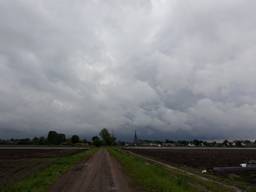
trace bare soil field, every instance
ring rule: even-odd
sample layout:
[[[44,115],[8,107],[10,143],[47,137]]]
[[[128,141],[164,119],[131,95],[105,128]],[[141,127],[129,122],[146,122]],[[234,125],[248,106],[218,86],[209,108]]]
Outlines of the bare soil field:
[[[30,175],[37,171],[42,169],[46,167],[50,164],[52,160],[50,159],[45,158],[43,159],[26,159],[12,160],[10,159],[0,160],[0,189],[1,187],[1,186],[16,182],[24,178],[25,177]]]
[[[250,160],[256,160],[256,149],[247,149],[239,148],[235,149],[221,148],[182,148],[169,148],[165,149],[161,148],[130,148],[126,150],[145,156],[170,165],[178,167],[184,168],[189,171],[195,171],[198,175],[203,169],[207,169],[209,174],[213,176],[216,176],[221,179],[225,179],[228,183],[235,184],[246,189],[245,191],[256,191],[256,175],[255,171],[241,172],[227,172],[217,173],[212,170],[213,167],[235,167],[240,166],[241,163],[246,162]]]
[[[70,155],[78,152],[81,149],[55,149],[57,148],[51,149],[40,149],[34,148],[36,149],[0,149],[0,160],[6,159],[10,160],[21,159],[42,158],[57,157],[61,156]]]
[[[192,149],[187,148],[183,149],[179,148],[180,149],[163,149],[161,148],[153,149],[145,148],[147,149],[139,148],[129,148],[128,150],[138,154],[154,158],[155,159],[169,164],[176,165],[186,166],[195,168],[206,169],[210,169],[214,167],[237,166],[244,162],[251,160],[256,160],[256,150],[252,149],[209,149],[211,148],[203,149],[204,148]]]
[[[79,150],[77,149],[22,149],[0,149],[0,187],[8,184],[17,182],[25,177],[30,175],[37,171],[47,167],[54,159],[56,157],[64,156],[66,155],[70,155],[79,152]]]

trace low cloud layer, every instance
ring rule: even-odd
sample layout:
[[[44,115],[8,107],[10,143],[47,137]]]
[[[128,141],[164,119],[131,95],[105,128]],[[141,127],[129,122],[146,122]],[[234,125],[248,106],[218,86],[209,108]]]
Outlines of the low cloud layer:
[[[19,137],[45,134],[51,129],[70,134],[76,133],[84,135],[94,134],[103,127],[109,128],[118,135],[129,138],[135,129],[145,138],[201,138],[208,139],[231,138],[252,138],[256,137],[256,23],[256,1],[246,0],[227,0],[223,1],[201,0],[189,0],[185,2],[177,0],[131,0],[127,1],[109,0],[74,0],[36,0],[2,0],[0,6],[0,137]]]

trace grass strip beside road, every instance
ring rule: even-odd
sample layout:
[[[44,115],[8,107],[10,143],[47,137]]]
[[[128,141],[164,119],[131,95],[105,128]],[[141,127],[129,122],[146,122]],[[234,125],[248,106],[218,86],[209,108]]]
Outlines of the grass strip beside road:
[[[30,176],[25,178],[17,183],[11,186],[6,187],[2,189],[0,189],[0,192],[46,192],[52,184],[56,182],[58,178],[80,161],[87,159],[95,153],[97,149],[88,149],[90,150],[82,151],[80,152],[75,154],[62,157],[57,157],[47,168],[36,173]]]
[[[109,150],[112,155],[120,162],[123,167],[125,172],[130,176],[137,185],[143,187],[145,191],[152,192],[197,192],[201,191],[220,192],[230,192],[235,190],[210,182],[206,180],[201,180],[196,177],[191,176],[184,173],[176,170],[172,170],[168,169],[161,165],[147,162],[146,160],[142,158],[128,153],[120,149],[116,148],[110,148]]]

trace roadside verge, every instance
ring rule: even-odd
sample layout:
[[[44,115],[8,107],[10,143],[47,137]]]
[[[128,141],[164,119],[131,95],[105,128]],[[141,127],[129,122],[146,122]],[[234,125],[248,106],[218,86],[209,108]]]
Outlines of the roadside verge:
[[[170,167],[168,167],[156,161],[134,154],[124,151],[118,148],[112,148],[108,151],[118,160],[119,160],[125,171],[134,181],[137,184],[144,187],[145,191],[157,191],[188,192],[208,191],[215,192],[234,192],[238,191],[236,188],[224,185],[220,183],[203,178],[198,177],[195,175]]]

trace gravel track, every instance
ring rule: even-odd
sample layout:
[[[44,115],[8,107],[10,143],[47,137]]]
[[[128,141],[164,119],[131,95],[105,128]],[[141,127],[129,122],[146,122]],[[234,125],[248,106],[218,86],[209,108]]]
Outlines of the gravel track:
[[[91,157],[88,161],[80,163],[71,170],[65,174],[51,187],[50,192],[137,192],[129,183],[129,178],[123,173],[119,163],[115,159],[109,155],[108,151],[104,149],[100,149],[95,155]]]

